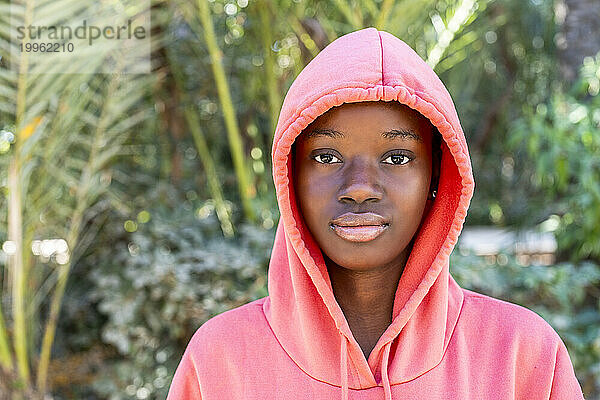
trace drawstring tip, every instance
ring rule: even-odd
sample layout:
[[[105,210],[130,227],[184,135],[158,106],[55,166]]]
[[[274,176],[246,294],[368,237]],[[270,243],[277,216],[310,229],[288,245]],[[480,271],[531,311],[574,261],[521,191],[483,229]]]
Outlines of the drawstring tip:
[[[348,382],[347,359],[347,339],[344,334],[340,330],[341,339],[340,352],[341,350],[340,359],[340,366],[341,388],[341,392],[342,400],[348,400],[349,394]]]
[[[388,343],[384,349],[383,360],[381,368],[382,368],[382,378],[384,390],[385,400],[392,400],[391,386],[388,374],[388,368],[389,358],[391,343]]]

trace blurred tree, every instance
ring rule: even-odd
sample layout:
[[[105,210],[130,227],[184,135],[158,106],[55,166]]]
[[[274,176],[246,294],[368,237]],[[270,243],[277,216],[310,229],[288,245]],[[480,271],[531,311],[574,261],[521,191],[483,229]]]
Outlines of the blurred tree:
[[[167,57],[165,46],[158,46],[153,49],[152,56],[152,61],[154,65],[158,66],[154,72],[159,77],[153,95],[160,120],[157,135],[160,140],[162,153],[161,164],[161,178],[168,178],[176,188],[182,179],[182,157],[181,144],[184,134],[185,124],[179,108],[181,93],[175,84]],[[158,38],[165,36],[165,25],[158,19],[170,12],[169,3],[165,1],[157,1],[152,5],[151,10],[153,18],[152,35]]]
[[[571,84],[577,77],[579,69],[582,64],[585,57],[594,57],[600,50],[600,1],[594,0],[558,0],[556,6],[556,11],[558,22],[562,24],[562,32],[557,38],[558,42],[562,77]]]
[[[513,134],[507,145],[517,148],[528,156],[530,163],[534,168],[532,186],[544,193],[550,214],[545,225],[557,234],[561,260],[593,260],[600,262],[600,177],[600,108],[600,53],[595,59],[590,57],[586,58],[574,87],[566,93],[558,89],[545,103],[541,103],[534,107],[524,107],[522,116],[516,119],[512,125]]]
[[[7,268],[2,284],[2,317],[0,321],[0,367],[18,372],[19,382],[15,383],[16,399],[20,389],[27,391],[33,380],[31,371],[34,367],[36,386],[39,393],[45,394],[49,363],[62,302],[71,268],[94,234],[93,218],[110,207],[121,208],[117,190],[110,186],[114,178],[111,166],[117,156],[131,153],[131,148],[125,144],[134,128],[149,118],[148,107],[140,105],[155,77],[151,75],[123,74],[138,62],[134,49],[129,52],[130,57],[113,60],[114,48],[105,43],[95,46],[95,56],[73,61],[57,52],[49,52],[35,58],[31,52],[14,50],[18,45],[11,34],[20,26],[30,26],[35,16],[50,26],[57,24],[78,24],[88,5],[62,0],[53,1],[49,9],[47,2],[15,1],[0,3],[0,25],[7,28],[0,31],[0,52],[6,56],[0,72],[0,128],[6,145],[0,153],[0,180],[6,187],[7,200],[3,209],[8,214],[1,236],[6,238]],[[55,239],[52,252],[41,248],[44,239]],[[128,11],[131,18],[144,10],[134,4]],[[102,73],[104,64],[115,65],[112,74]],[[109,26],[109,21],[100,19],[103,14],[99,11],[97,23]],[[6,305],[12,306],[9,314]]]

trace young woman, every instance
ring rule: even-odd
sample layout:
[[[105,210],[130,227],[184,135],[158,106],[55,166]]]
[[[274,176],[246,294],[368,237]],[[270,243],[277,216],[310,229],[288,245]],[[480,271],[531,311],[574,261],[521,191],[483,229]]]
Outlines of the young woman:
[[[390,34],[370,28],[348,34],[331,43],[300,74],[285,97],[273,144],[273,175],[281,214],[268,272],[268,296],[213,318],[200,327],[189,344],[173,379],[168,399],[417,399],[583,399],[566,347],[552,328],[540,317],[525,308],[461,289],[450,275],[448,259],[461,230],[474,187],[468,148],[452,100],[438,77],[412,49]]]

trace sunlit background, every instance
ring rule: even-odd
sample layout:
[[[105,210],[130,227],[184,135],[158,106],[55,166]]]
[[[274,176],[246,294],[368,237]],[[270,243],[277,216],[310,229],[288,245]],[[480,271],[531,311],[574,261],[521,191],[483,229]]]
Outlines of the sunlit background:
[[[587,399],[600,399],[600,55],[600,3],[596,0],[211,0],[152,0],[152,74],[105,74],[49,75],[11,70],[12,55],[9,28],[26,22],[31,13],[40,13],[57,22],[76,18],[69,1],[18,0],[17,21],[8,19],[9,1],[0,2],[0,398],[109,399],[164,399],[176,367],[190,336],[209,317],[266,295],[266,270],[278,215],[271,175],[270,152],[272,137],[283,97],[297,74],[323,48],[340,35],[371,25],[387,31],[407,42],[434,68],[453,96],[471,151],[476,188],[463,234],[451,259],[451,271],[462,286],[523,305],[539,313],[556,329],[565,342]],[[57,60],[49,55],[45,60],[55,68]]]

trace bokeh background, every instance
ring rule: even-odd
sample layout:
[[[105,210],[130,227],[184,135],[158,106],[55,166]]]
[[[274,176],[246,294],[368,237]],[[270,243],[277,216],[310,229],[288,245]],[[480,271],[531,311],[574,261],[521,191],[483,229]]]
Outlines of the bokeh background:
[[[9,1],[0,0],[0,398],[109,399],[164,399],[176,366],[191,335],[209,317],[266,295],[266,271],[278,214],[270,170],[271,141],[282,100],[293,79],[318,52],[338,36],[370,25],[388,31],[407,42],[434,68],[453,96],[470,147],[476,187],[464,234],[452,257],[451,271],[462,286],[525,306],[542,315],[558,332],[567,346],[587,399],[600,399],[600,46],[600,3],[596,0],[152,0],[152,74],[118,74],[45,75],[10,71]],[[30,12],[44,12],[54,22],[76,18],[70,0],[53,0],[53,8],[42,8],[47,1],[19,0]]]

